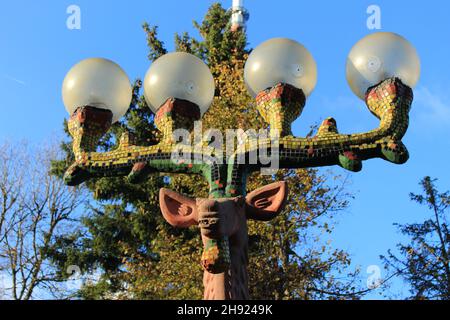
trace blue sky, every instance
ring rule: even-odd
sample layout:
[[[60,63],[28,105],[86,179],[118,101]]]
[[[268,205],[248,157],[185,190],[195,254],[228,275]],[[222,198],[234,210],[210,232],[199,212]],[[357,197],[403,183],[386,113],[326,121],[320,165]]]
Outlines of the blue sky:
[[[347,212],[341,215],[333,239],[336,246],[346,249],[352,254],[355,265],[360,265],[364,273],[368,265],[380,265],[378,256],[394,246],[401,238],[392,224],[419,221],[425,217],[426,210],[409,201],[408,192],[420,190],[417,184],[424,175],[440,178],[439,188],[450,189],[450,174],[447,165],[450,154],[450,81],[447,77],[450,73],[450,2],[441,0],[419,1],[350,0],[344,1],[245,0],[245,5],[251,14],[248,26],[249,46],[254,47],[271,37],[288,37],[303,43],[312,53],[318,65],[318,85],[308,100],[303,116],[294,123],[294,133],[299,136],[307,133],[310,125],[332,115],[337,121],[340,132],[351,133],[369,130],[377,126],[379,122],[368,111],[363,102],[353,95],[345,80],[345,63],[348,52],[356,41],[373,31],[366,29],[367,7],[375,3],[382,9],[382,31],[391,31],[401,34],[413,43],[420,55],[422,66],[421,80],[416,88],[409,131],[403,140],[410,152],[410,160],[406,165],[398,166],[379,160],[371,160],[364,163],[362,172],[351,175],[352,183],[350,189],[357,195]],[[149,66],[145,36],[140,26],[145,21],[159,26],[159,34],[169,50],[173,49],[174,33],[188,31],[193,35],[198,35],[192,26],[192,20],[201,21],[212,0],[186,1],[167,0],[163,1],[135,0],[124,1],[90,0],[53,1],[49,0],[31,1],[16,0],[2,3],[0,14],[0,139],[27,140],[38,143],[55,135],[61,135],[62,121],[67,115],[61,100],[61,84],[65,74],[73,64],[85,58],[99,56],[114,60],[124,68],[131,79],[144,76]],[[66,28],[67,8],[71,3],[81,7],[81,30],[70,30]],[[393,291],[402,291],[402,283],[396,282]],[[231,7],[231,0],[222,1],[225,7]],[[338,167],[334,172],[347,174]]]

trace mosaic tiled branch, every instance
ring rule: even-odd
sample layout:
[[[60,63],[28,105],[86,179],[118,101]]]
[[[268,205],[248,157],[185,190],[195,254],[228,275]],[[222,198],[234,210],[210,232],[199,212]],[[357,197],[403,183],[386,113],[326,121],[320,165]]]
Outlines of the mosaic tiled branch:
[[[351,134],[339,134],[336,122],[333,118],[325,119],[318,129],[316,136],[309,138],[300,138],[289,135],[281,135],[276,146],[272,138],[260,139],[256,145],[250,141],[246,145],[246,164],[252,152],[258,154],[256,158],[260,159],[259,152],[278,152],[280,169],[287,168],[300,168],[339,165],[348,170],[356,172],[362,170],[362,161],[373,158],[381,158],[396,164],[401,164],[407,161],[409,156],[408,152],[401,140],[406,132],[409,121],[409,113],[413,97],[413,91],[397,78],[391,78],[369,89],[366,96],[366,103],[369,109],[380,121],[380,126],[376,129],[365,133]],[[304,96],[300,90],[286,84],[282,84],[262,92],[257,96],[258,109],[270,127],[271,134],[279,132],[286,133],[291,132],[291,124],[301,112],[293,113],[293,105],[300,111],[304,102]],[[227,194],[234,195],[242,193],[242,177],[253,171],[259,170],[264,164],[241,166],[230,163],[229,172],[227,182]],[[230,159],[235,160],[237,155]]]
[[[174,129],[183,128],[192,131],[193,122],[200,119],[200,111],[197,106],[187,101],[174,99],[168,99],[155,116],[155,122],[163,135],[160,143],[153,146],[137,146],[132,136],[127,132],[122,135],[117,149],[109,152],[95,152],[96,146],[100,138],[109,128],[111,124],[112,115],[109,111],[88,106],[78,108],[70,118],[68,123],[69,131],[73,138],[73,149],[76,161],[67,170],[64,176],[65,182],[69,185],[77,185],[91,178],[114,176],[128,176],[129,182],[138,183],[144,180],[148,174],[156,172],[179,173],[190,173],[203,175],[210,183],[210,191],[213,195],[221,186],[223,182],[221,178],[219,165],[212,163],[206,163],[195,161],[197,159],[203,159],[204,154],[192,153],[190,148],[176,147],[172,134]],[[181,157],[177,161],[173,160],[174,152],[189,155]]]
[[[413,97],[412,90],[395,77],[384,81],[378,85],[369,89],[366,96],[366,103],[369,109],[380,121],[379,128],[365,133],[351,134],[339,134],[336,122],[333,118],[326,119],[319,128],[316,136],[309,138],[299,138],[292,136],[282,136],[279,140],[279,146],[280,168],[297,168],[325,166],[337,164],[351,171],[361,171],[361,161],[373,158],[381,158],[399,164],[406,162],[409,156],[406,148],[401,141],[407,129],[409,120],[409,113]],[[283,97],[278,95],[279,91],[275,88],[261,93],[258,98],[258,102],[263,100],[262,104],[267,104],[267,96],[271,97],[271,103],[277,107]],[[259,142],[258,150],[265,145],[270,146],[271,140],[267,139]],[[290,128],[284,128],[283,131],[290,131]],[[249,144],[248,149],[252,151]]]
[[[408,158],[408,152],[401,140],[408,126],[409,112],[413,97],[412,90],[396,78],[391,78],[369,89],[366,98],[366,103],[369,109],[380,121],[380,126],[376,129],[365,133],[349,134],[339,134],[336,122],[333,118],[326,119],[319,128],[316,136],[308,138],[299,138],[291,135],[291,124],[300,114],[306,99],[301,90],[285,84],[280,84],[259,94],[257,98],[258,109],[270,127],[271,133],[281,132],[278,146],[270,138],[261,139],[257,142],[247,141],[244,154],[235,154],[222,164],[211,161],[195,160],[213,158],[214,149],[205,148],[198,152],[188,146],[175,148],[176,145],[172,138],[173,129],[182,127],[192,131],[192,123],[200,117],[200,113],[191,103],[170,98],[156,116],[156,123],[163,133],[163,138],[159,144],[145,147],[135,145],[129,134],[124,134],[117,149],[109,152],[94,152],[96,143],[110,126],[110,115],[99,109],[88,107],[79,108],[69,120],[69,128],[74,140],[75,163],[65,173],[65,181],[72,186],[93,177],[112,176],[128,176],[131,182],[140,182],[151,172],[182,173],[191,173],[203,175],[209,181],[211,194],[219,196],[224,195],[233,196],[245,193],[246,177],[248,172],[257,170],[265,165],[261,163],[251,164],[237,162],[238,157],[248,157],[251,152],[258,154],[262,152],[279,152],[279,168],[297,168],[339,165],[348,170],[361,171],[363,159],[380,158],[399,164],[406,162]],[[181,160],[173,161],[174,151],[189,155]]]
[[[155,123],[162,133],[162,138],[159,144],[151,146],[137,146],[132,136],[125,132],[120,139],[118,149],[108,152],[95,152],[98,141],[111,125],[112,112],[88,106],[77,109],[68,122],[70,132],[73,137],[73,149],[76,161],[67,170],[64,177],[67,184],[76,185],[91,178],[110,176],[127,176],[130,183],[144,182],[149,174],[159,172],[200,174],[208,181],[210,188],[210,196],[223,202],[234,201],[246,193],[247,177],[250,172],[258,170],[266,165],[261,156],[273,156],[276,152],[279,159],[278,168],[297,168],[339,165],[348,170],[361,171],[363,159],[380,158],[400,164],[408,160],[408,152],[401,140],[408,128],[409,112],[413,97],[412,90],[396,78],[386,80],[367,91],[366,102],[369,109],[380,121],[379,128],[365,133],[353,134],[339,134],[336,122],[333,118],[326,119],[319,128],[316,136],[308,138],[299,138],[291,135],[291,124],[300,115],[305,103],[305,96],[301,90],[286,84],[280,84],[259,94],[257,98],[258,110],[268,124],[270,134],[268,138],[248,139],[222,164],[214,160],[217,150],[204,146],[199,150],[188,145],[178,145],[173,134],[174,130],[182,128],[192,132],[194,122],[200,118],[200,110],[196,105],[184,100],[168,99],[155,116]],[[225,235],[219,239],[206,239],[202,260],[202,264],[209,274],[207,278],[226,271],[232,264],[230,258],[230,241]],[[179,216],[170,220],[174,224],[186,225]],[[250,155],[256,155],[256,161],[250,161]],[[207,205],[207,211],[211,211],[212,205]],[[226,155],[226,149],[221,152]]]

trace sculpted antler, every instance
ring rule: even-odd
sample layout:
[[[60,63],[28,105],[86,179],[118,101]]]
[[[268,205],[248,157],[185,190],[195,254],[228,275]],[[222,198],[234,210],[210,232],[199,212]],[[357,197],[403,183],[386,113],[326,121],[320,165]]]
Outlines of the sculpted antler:
[[[372,158],[381,158],[394,163],[404,163],[408,158],[408,152],[401,140],[408,126],[409,112],[413,97],[412,90],[396,78],[390,78],[369,89],[366,96],[367,107],[380,121],[380,126],[376,129],[365,133],[351,134],[339,134],[335,120],[331,118],[326,119],[319,128],[316,136],[309,138],[301,138],[290,135],[292,122],[300,115],[305,103],[305,97],[302,90],[286,84],[280,84],[257,95],[258,110],[270,126],[270,137],[253,141],[247,140],[237,152],[222,163],[204,160],[214,159],[214,149],[206,147],[200,148],[180,145],[174,142],[173,131],[177,128],[185,128],[191,132],[194,120],[199,120],[200,112],[186,112],[187,109],[196,111],[196,105],[183,100],[169,99],[156,115],[155,122],[163,133],[163,138],[159,144],[152,146],[136,146],[130,134],[123,134],[118,149],[108,152],[94,152],[97,141],[109,127],[112,115],[103,110],[90,107],[79,108],[69,120],[69,128],[74,140],[73,150],[77,161],[66,171],[65,179],[68,184],[78,184],[89,178],[107,176],[128,176],[129,182],[140,182],[149,174],[153,172],[200,174],[209,181],[211,198],[234,197],[246,194],[246,178],[249,173],[267,165],[260,162],[253,164],[238,162],[239,158],[247,159],[250,153],[278,153],[279,168],[296,168],[338,165],[352,171],[359,171],[362,167],[362,161]],[[228,265],[221,262],[228,261],[228,240],[226,237],[215,244],[213,250],[218,251],[217,265],[210,264],[210,269],[216,273],[224,272]],[[181,151],[185,157],[177,157]],[[198,163],[194,159],[204,159]]]
[[[322,166],[338,164],[351,171],[359,171],[361,167],[361,161],[373,158],[381,158],[399,164],[406,162],[408,158],[408,153],[401,141],[408,127],[409,113],[413,97],[412,90],[401,82],[399,78],[390,78],[371,88],[367,91],[366,100],[367,107],[380,121],[380,127],[369,132],[354,134],[338,134],[336,122],[333,118],[326,119],[319,128],[316,136],[309,138],[299,138],[291,136],[281,136],[280,141],[280,168]],[[257,97],[258,107],[264,117],[269,123],[272,130],[279,130],[280,126],[282,132],[290,132],[291,122],[296,119],[292,117],[292,109],[302,110],[296,104],[302,103],[302,99],[292,100],[296,97],[302,97],[301,90],[288,85],[279,85],[274,88],[263,92]],[[273,115],[273,109],[277,112],[278,116]],[[262,143],[270,143],[269,139]]]
[[[241,158],[248,159],[252,153],[257,155],[261,152],[278,152],[278,168],[297,168],[339,165],[348,170],[356,172],[361,170],[363,160],[374,158],[380,158],[398,164],[402,164],[408,160],[408,152],[401,140],[407,130],[409,121],[409,113],[413,97],[413,91],[398,78],[390,78],[368,89],[366,96],[366,103],[369,110],[381,121],[378,128],[364,133],[350,134],[339,134],[336,122],[333,118],[326,119],[320,126],[316,135],[310,138],[299,138],[291,135],[291,123],[301,114],[305,101],[304,94],[301,90],[287,84],[280,84],[257,95],[257,103],[258,109],[270,127],[271,138],[259,139],[257,144],[252,141],[247,141],[244,155],[235,154],[233,159]],[[234,195],[242,193],[241,186],[243,181],[249,172],[255,171],[267,165],[260,162],[252,165],[239,165],[230,161],[227,182],[227,194]],[[254,159],[262,159],[258,156]]]
[[[73,141],[74,162],[63,175],[67,184],[76,185],[94,177],[115,176],[128,176],[129,183],[139,183],[152,173],[185,173],[202,175],[209,182],[210,196],[205,199],[194,199],[163,189],[160,194],[161,209],[167,222],[176,227],[200,226],[204,246],[201,263],[205,269],[205,286],[216,290],[205,291],[205,298],[247,298],[247,218],[266,221],[273,218],[281,211],[287,195],[285,182],[278,182],[247,194],[247,177],[252,171],[284,168],[288,169],[337,165],[354,172],[362,170],[362,161],[373,158],[381,158],[399,165],[408,160],[408,151],[401,141],[407,129],[413,94],[410,87],[417,83],[420,72],[420,62],[416,51],[406,39],[393,33],[378,32],[361,39],[351,50],[347,62],[347,79],[352,90],[358,97],[364,98],[368,108],[380,121],[379,127],[366,133],[340,134],[333,118],[326,119],[313,137],[296,137],[292,135],[291,124],[302,112],[307,96],[313,91],[317,81],[317,68],[313,56],[303,45],[291,39],[276,38],[265,41],[250,53],[244,67],[244,79],[249,93],[256,98],[257,107],[267,126],[258,133],[254,130],[238,130],[237,150],[230,155],[229,146],[235,146],[235,140],[217,145],[223,138],[211,133],[211,137],[198,136],[194,124],[208,109],[216,94],[214,77],[204,61],[193,55],[183,52],[167,53],[153,62],[144,79],[144,94],[147,104],[155,113],[155,123],[162,134],[161,142],[150,146],[139,146],[129,132],[123,134],[116,149],[108,152],[96,152],[97,143],[114,122],[124,115],[133,96],[129,80],[122,68],[110,60],[97,58],[83,60],[70,70],[63,83],[63,100],[71,116],[68,125]]]
[[[140,146],[136,145],[132,135],[127,132],[122,135],[117,149],[107,152],[95,152],[98,141],[111,125],[112,114],[106,110],[94,108],[89,106],[78,108],[70,118],[68,122],[69,131],[73,138],[73,151],[75,155],[75,161],[67,170],[64,176],[65,182],[69,185],[77,185],[91,178],[110,176],[128,176],[129,181],[138,183],[145,179],[147,175],[154,172],[177,173],[190,173],[203,175],[210,183],[211,194],[220,189],[221,173],[218,164],[213,162],[198,162],[194,163],[193,159],[204,159],[211,156],[212,151],[204,150],[191,152],[192,148],[188,146],[180,146],[174,141],[173,134],[174,129],[185,129],[191,132],[194,121],[201,119],[199,109],[195,104],[184,100],[176,99],[168,99],[164,105],[159,109],[155,117],[155,123],[164,135],[158,144],[150,146]],[[188,158],[182,158],[174,157],[180,153],[189,154]]]
[[[326,119],[319,128],[316,136],[309,138],[301,138],[283,134],[291,132],[291,124],[300,113],[305,101],[301,90],[286,84],[280,84],[259,94],[257,98],[258,108],[261,114],[270,125],[271,137],[258,140],[258,145],[247,141],[245,154],[274,151],[279,153],[279,168],[295,168],[339,165],[351,171],[360,171],[363,159],[380,158],[399,164],[406,162],[408,158],[408,152],[401,140],[408,126],[410,109],[413,97],[412,90],[396,78],[391,78],[369,89],[366,96],[367,107],[380,121],[380,125],[377,129],[363,133],[353,134],[339,134],[335,120],[331,118]],[[151,172],[181,173],[194,173],[203,175],[210,183],[210,192],[222,194],[226,187],[233,194],[238,194],[237,180],[242,174],[242,169],[253,171],[263,167],[263,163],[251,164],[240,164],[236,162],[236,155],[226,158],[223,164],[212,161],[197,162],[193,160],[213,158],[214,149],[208,148],[194,148],[173,143],[172,133],[174,127],[192,129],[193,120],[199,119],[199,114],[176,112],[188,102],[181,100],[169,99],[156,116],[157,125],[164,133],[162,142],[152,146],[136,146],[129,134],[123,134],[118,149],[108,152],[94,152],[97,141],[109,127],[110,121],[103,110],[90,107],[79,108],[69,120],[69,128],[74,140],[73,149],[76,161],[67,171],[65,175],[66,182],[71,185],[78,184],[89,178],[107,176],[129,176],[130,181],[139,181]],[[189,156],[184,158],[184,162],[173,156],[182,151]],[[280,131],[279,145],[274,145],[273,136],[279,136]]]

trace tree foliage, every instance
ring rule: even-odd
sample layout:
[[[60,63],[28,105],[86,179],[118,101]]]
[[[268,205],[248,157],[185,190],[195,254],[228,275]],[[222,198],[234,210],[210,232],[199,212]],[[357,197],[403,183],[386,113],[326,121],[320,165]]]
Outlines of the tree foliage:
[[[198,229],[177,230],[171,227],[162,219],[158,205],[158,192],[160,187],[167,186],[173,190],[197,197],[208,197],[207,183],[197,177],[179,174],[166,177],[154,174],[144,184],[132,185],[122,178],[106,178],[90,181],[87,185],[97,203],[84,218],[82,231],[61,238],[53,253],[54,261],[61,269],[69,264],[78,264],[86,273],[100,270],[101,275],[99,283],[85,285],[80,292],[81,296],[91,299],[109,297],[147,299],[189,299],[202,297],[202,270],[199,263],[202,246]],[[252,299],[262,299],[356,298],[356,273],[347,271],[351,260],[343,250],[335,250],[324,240],[332,231],[336,214],[347,207],[350,196],[346,190],[346,182],[331,174],[321,174],[316,170],[284,170],[271,177],[254,175],[249,178],[248,189],[252,190],[274,180],[287,180],[290,187],[289,203],[285,210],[276,220],[266,224],[250,223],[250,288]],[[175,36],[176,50],[193,53],[207,63],[215,78],[216,92],[213,104],[202,120],[203,129],[214,128],[224,131],[229,128],[263,128],[263,122],[256,110],[254,101],[248,94],[243,81],[243,67],[248,54],[245,30],[234,32],[230,30],[230,13],[222,8],[220,4],[212,4],[202,23],[194,23],[201,36],[200,40],[193,38],[186,33]],[[102,141],[101,146],[104,150],[114,148],[118,135],[126,129],[136,134],[138,144],[147,145],[155,144],[159,134],[153,124],[153,115],[140,94],[141,81],[135,81],[133,103],[122,121],[115,125]],[[152,61],[167,52],[162,41],[158,39],[156,27],[144,24],[149,50],[148,58]],[[55,164],[55,173],[61,174],[64,166]]]
[[[406,244],[399,243],[397,247],[400,254],[396,254],[389,250],[387,256],[382,256],[387,268],[397,274],[402,278],[410,285],[410,299],[429,299],[450,300],[450,263],[449,259],[450,251],[450,237],[448,219],[448,211],[450,204],[450,195],[449,191],[441,193],[436,189],[436,181],[427,176],[419,182],[422,189],[422,194],[409,193],[411,200],[427,207],[430,211],[430,217],[423,222],[398,225],[400,232],[409,238],[410,242]]]

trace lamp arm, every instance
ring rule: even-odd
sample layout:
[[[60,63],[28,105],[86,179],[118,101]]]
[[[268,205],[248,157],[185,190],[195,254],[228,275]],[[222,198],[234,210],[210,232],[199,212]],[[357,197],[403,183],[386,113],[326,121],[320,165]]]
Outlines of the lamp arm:
[[[336,122],[333,118],[326,119],[320,126],[316,135],[310,138],[302,138],[289,135],[279,138],[275,135],[265,139],[259,139],[257,143],[247,141],[243,154],[234,156],[249,159],[252,155],[258,159],[258,163],[247,167],[249,171],[256,171],[264,167],[272,167],[280,169],[287,169],[339,165],[348,170],[356,172],[362,170],[362,161],[373,158],[380,158],[398,164],[405,163],[409,157],[408,151],[401,140],[406,132],[409,122],[409,113],[413,99],[413,91],[397,78],[390,78],[367,90],[366,103],[368,108],[381,121],[378,128],[364,133],[350,134],[338,134]],[[269,159],[277,159],[279,163],[264,163],[260,160],[270,152]],[[289,133],[290,128],[282,130]],[[279,99],[276,103],[280,103],[284,99]],[[236,172],[241,171],[236,167]]]
[[[350,171],[361,171],[362,161],[373,158],[381,158],[394,163],[401,164],[407,161],[409,154],[401,140],[408,127],[410,109],[413,98],[412,90],[396,78],[390,78],[368,90],[366,100],[367,107],[380,121],[379,128],[364,133],[352,134],[339,134],[335,120],[331,118],[326,119],[319,128],[315,137],[303,138],[287,135],[277,138],[273,136],[255,141],[248,140],[230,157],[221,162],[215,160],[215,148],[202,148],[197,151],[195,147],[177,144],[168,138],[172,131],[168,130],[164,139],[159,144],[151,146],[136,146],[127,132],[122,136],[117,149],[109,152],[94,152],[94,139],[87,135],[74,146],[75,162],[67,170],[64,176],[65,182],[69,185],[77,185],[93,177],[127,176],[130,182],[141,182],[151,173],[189,173],[202,175],[209,183],[211,196],[234,196],[245,193],[247,175],[262,168],[285,169],[339,165]],[[295,103],[283,96],[285,91],[289,93],[288,98],[302,97],[302,93],[296,95],[291,87],[286,90],[278,86],[273,89],[281,93],[281,99],[273,100],[281,114],[283,111],[283,104],[288,103],[291,110]],[[277,121],[271,128],[281,128],[284,133],[290,132],[290,122],[285,120],[292,116],[280,117],[272,115],[268,118]],[[86,128],[78,126],[75,113],[72,128],[73,136],[77,137],[77,132]],[[270,109],[271,100],[266,100],[263,108]],[[274,159],[277,163],[261,161],[265,157],[270,160]],[[254,162],[249,158],[256,155]]]
[[[97,144],[102,135],[111,127],[112,111],[88,106],[78,108],[71,116],[68,122],[69,131],[73,138],[72,148],[75,156],[75,161],[65,172],[64,179],[67,185],[77,185],[92,178],[127,176],[130,183],[138,183],[144,181],[148,174],[155,173],[184,173],[201,175],[209,182],[211,194],[217,196],[221,194],[224,183],[223,178],[223,170],[214,157],[214,149],[192,147],[188,145],[176,143],[174,139],[174,131],[179,128],[185,128],[187,132],[191,131],[194,121],[200,119],[200,110],[197,105],[185,100],[169,98],[155,115],[155,122],[162,133],[162,138],[158,144],[150,146],[137,146],[132,134],[126,132],[120,137],[118,149],[106,152],[96,152]]]
[[[192,152],[191,147],[187,146],[183,147],[178,145],[161,143],[153,146],[136,146],[128,143],[127,140],[122,138],[118,148],[115,150],[107,152],[89,152],[83,151],[75,153],[76,160],[66,171],[64,175],[64,180],[67,185],[78,185],[92,178],[127,176],[130,183],[139,183],[145,180],[149,174],[156,173],[179,173],[198,174],[202,176],[209,182],[210,188],[210,193],[218,192],[222,187],[222,170],[218,163],[212,162],[199,161],[195,159],[205,159],[205,154]]]

